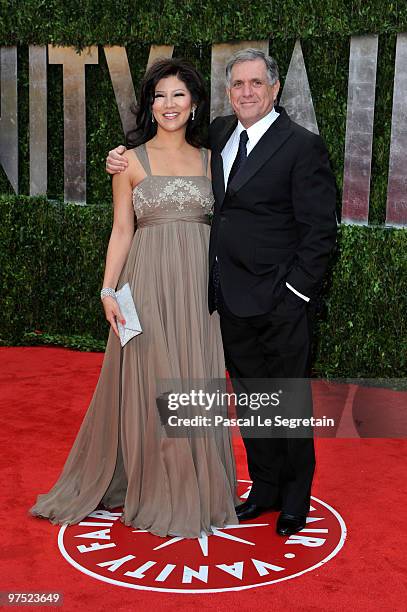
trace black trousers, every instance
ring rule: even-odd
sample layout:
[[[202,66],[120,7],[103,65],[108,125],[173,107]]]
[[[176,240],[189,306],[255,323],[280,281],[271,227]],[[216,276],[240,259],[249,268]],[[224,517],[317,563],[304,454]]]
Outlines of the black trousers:
[[[235,316],[225,305],[220,286],[217,293],[217,307],[219,314],[226,366],[232,380],[247,379],[288,378],[308,378],[310,374],[311,320],[308,304],[285,286],[282,290],[282,299],[272,311],[263,315],[243,318]],[[289,437],[273,438],[260,438],[246,437],[242,429],[242,435],[246,450],[249,473],[253,484],[248,500],[261,506],[270,506],[281,503],[282,511],[297,515],[306,515],[309,510],[311,486],[315,465],[314,443],[312,437],[302,438]]]

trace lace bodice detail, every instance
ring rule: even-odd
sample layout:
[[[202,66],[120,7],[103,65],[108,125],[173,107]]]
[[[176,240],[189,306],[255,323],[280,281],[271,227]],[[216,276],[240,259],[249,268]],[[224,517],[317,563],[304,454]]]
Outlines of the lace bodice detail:
[[[159,214],[160,220],[168,214],[171,219],[177,220],[178,216],[193,220],[208,216],[212,210],[214,201],[210,180],[206,175],[198,176],[171,176],[151,175],[147,154],[144,144],[133,150],[148,175],[133,189],[133,205],[138,225],[147,224]],[[203,170],[206,174],[207,151],[202,149],[203,161]]]
[[[133,204],[135,212],[138,218],[149,212],[149,209],[174,210],[181,212],[196,209],[207,214],[211,212],[214,201],[210,181],[206,176],[186,177],[147,176],[137,185],[133,191]]]

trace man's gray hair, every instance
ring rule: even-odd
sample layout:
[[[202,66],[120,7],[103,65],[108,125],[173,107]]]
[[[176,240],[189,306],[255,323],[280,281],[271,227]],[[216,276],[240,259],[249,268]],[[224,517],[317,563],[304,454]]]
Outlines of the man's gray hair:
[[[262,50],[253,48],[247,48],[233,54],[226,65],[226,83],[228,87],[230,87],[231,81],[231,75],[232,69],[235,64],[247,61],[253,61],[261,58],[265,63],[267,71],[268,79],[270,84],[274,84],[279,78],[279,74],[277,62],[270,56],[264,53]]]

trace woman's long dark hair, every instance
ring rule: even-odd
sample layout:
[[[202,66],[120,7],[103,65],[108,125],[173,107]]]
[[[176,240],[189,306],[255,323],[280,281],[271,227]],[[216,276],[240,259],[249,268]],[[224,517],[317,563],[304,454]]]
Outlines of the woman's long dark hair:
[[[186,86],[192,97],[192,101],[196,106],[195,119],[189,118],[186,128],[186,141],[193,146],[199,147],[206,145],[206,133],[208,99],[203,78],[193,65],[183,59],[159,59],[153,63],[146,73],[142,81],[138,106],[133,105],[132,110],[136,117],[136,128],[126,133],[126,144],[128,148],[139,146],[154,137],[157,131],[157,123],[152,121],[152,106],[154,99],[156,85],[161,79],[171,76],[177,76]]]

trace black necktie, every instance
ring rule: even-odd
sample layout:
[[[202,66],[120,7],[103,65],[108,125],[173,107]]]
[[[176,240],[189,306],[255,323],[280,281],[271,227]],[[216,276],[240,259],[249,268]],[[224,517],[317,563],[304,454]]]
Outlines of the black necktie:
[[[233,178],[245,161],[247,157],[247,151],[246,147],[248,139],[247,131],[243,130],[240,135],[239,145],[237,153],[231,169],[228,179],[228,186]]]

